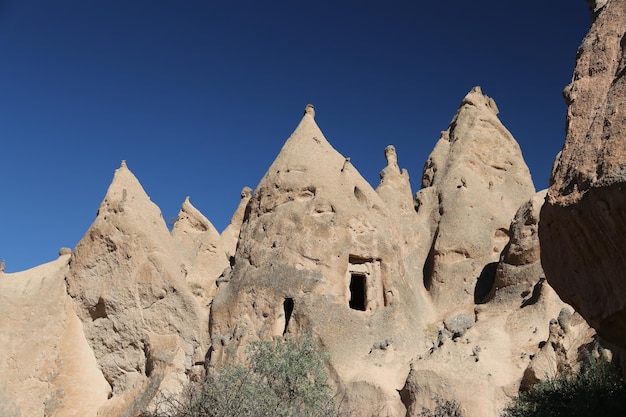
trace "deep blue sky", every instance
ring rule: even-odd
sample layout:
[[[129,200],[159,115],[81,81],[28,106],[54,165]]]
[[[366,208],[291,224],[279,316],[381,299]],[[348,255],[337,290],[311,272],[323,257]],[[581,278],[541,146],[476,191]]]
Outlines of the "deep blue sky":
[[[589,11],[585,0],[553,0],[542,2],[492,0],[404,1],[335,0],[329,1],[90,0],[65,1],[0,0],[0,220],[0,259],[6,259],[7,272],[26,269],[56,258],[60,246],[74,247],[88,229],[116,169],[123,158],[167,219],[176,216],[185,196],[221,231],[227,225],[244,186],[255,187],[300,119],[306,103],[315,104],[317,122],[333,146],[350,160],[374,187],[385,164],[383,149],[390,143],[397,147],[400,165],[409,170],[414,191],[419,189],[422,168],[441,131],[446,129],[463,96],[476,84],[497,101],[501,120],[519,142],[538,189],[546,188],[551,165],[564,140],[565,106],[560,92],[571,79],[577,48],[589,26]]]

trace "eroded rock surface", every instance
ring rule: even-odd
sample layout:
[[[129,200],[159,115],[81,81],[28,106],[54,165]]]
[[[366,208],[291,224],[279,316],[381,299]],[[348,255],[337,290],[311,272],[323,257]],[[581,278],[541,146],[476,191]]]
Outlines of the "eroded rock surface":
[[[66,294],[65,276],[68,271],[69,254],[64,254],[54,261],[23,272],[8,274],[0,273],[0,367],[0,415],[8,417],[95,417],[99,409],[109,398],[112,390],[99,368],[94,354],[85,337],[82,324],[75,312],[71,300]]]
[[[418,194],[419,211],[429,213],[433,235],[430,253],[424,267],[424,283],[439,308],[453,308],[457,305],[481,300],[491,289],[499,255],[509,240],[509,225],[518,207],[535,193],[534,185],[518,144],[497,117],[498,110],[494,100],[481,93],[480,87],[475,87],[463,100],[448,129],[444,131],[424,167],[422,189]]]
[[[546,189],[537,193],[520,207],[516,213],[509,230],[510,240],[502,252],[496,271],[494,289],[498,298],[509,297],[516,297],[530,295],[524,302],[532,302],[532,292],[541,290],[536,285],[543,285],[544,275],[540,260],[540,243],[538,233],[540,211],[545,199]]]
[[[244,354],[246,343],[257,339],[309,331],[319,337],[321,345],[330,356],[330,364],[337,383],[346,388],[350,405],[364,412],[371,412],[375,407],[396,416],[405,410],[396,391],[403,386],[414,346],[420,340],[424,326],[431,315],[431,307],[420,281],[406,272],[401,244],[402,236],[394,222],[394,214],[383,200],[360,175],[350,161],[333,149],[315,122],[313,107],[309,105],[301,122],[288,140],[252,195],[242,228],[231,275],[220,282],[211,313],[212,361],[219,363]]]
[[[591,28],[579,48],[572,82],[563,92],[568,105],[565,144],[556,162],[546,200],[542,210],[539,232],[542,246],[541,258],[547,279],[563,299],[570,304],[606,339],[626,348],[626,257],[623,250],[626,246],[626,141],[623,131],[626,126],[626,38],[626,0],[610,0],[605,2],[597,2]]]
[[[229,265],[228,257],[220,236],[218,232],[209,220],[193,206],[187,197],[182,206],[171,233],[176,248],[181,254],[181,263],[180,267],[194,295],[198,297],[203,307],[208,307],[217,289],[216,283],[217,279]],[[208,308],[202,315],[204,320],[208,319]]]
[[[132,413],[146,407],[158,389],[180,390],[180,384],[198,363],[203,363],[208,337],[206,330],[199,327],[202,322],[196,302],[187,285],[177,249],[158,208],[149,198],[124,162],[117,171],[98,212],[98,216],[72,254],[67,280],[68,291],[73,300],[78,316],[83,323],[85,334],[105,378],[112,388],[113,396],[100,410],[102,416],[116,416],[123,412]]]

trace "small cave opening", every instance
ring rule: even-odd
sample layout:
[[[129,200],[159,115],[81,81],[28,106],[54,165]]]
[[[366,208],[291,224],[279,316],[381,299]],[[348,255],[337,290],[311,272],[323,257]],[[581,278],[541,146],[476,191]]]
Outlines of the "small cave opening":
[[[350,299],[349,304],[350,308],[355,310],[366,311],[366,276],[363,274],[356,274],[352,273],[350,281]]]
[[[100,297],[95,305],[88,308],[89,313],[93,321],[94,321],[101,318],[107,318],[108,316],[106,310],[106,308],[105,301]]]
[[[294,302],[293,298],[285,298],[284,302],[283,303],[283,309],[285,320],[284,328],[282,333],[284,337],[285,333],[286,334],[291,317],[293,312],[294,306]]]

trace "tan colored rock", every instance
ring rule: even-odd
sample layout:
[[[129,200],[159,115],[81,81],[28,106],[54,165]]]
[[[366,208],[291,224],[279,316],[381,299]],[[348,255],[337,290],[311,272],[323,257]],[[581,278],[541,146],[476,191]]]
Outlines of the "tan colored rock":
[[[391,213],[393,221],[399,233],[397,238],[399,247],[403,254],[406,273],[417,283],[423,282],[423,265],[430,249],[430,240],[434,231],[424,210],[418,215],[412,192],[407,169],[400,170],[397,154],[394,145],[390,145],[385,148],[385,156],[388,165],[380,172],[380,181],[376,191],[380,198],[384,201]]]
[[[192,205],[187,197],[183,204],[172,230],[171,235],[177,248],[181,252],[182,258],[181,268],[193,293],[205,308],[211,301],[217,288],[216,283],[217,279],[229,265],[227,254],[223,247],[219,233],[207,218]],[[203,315],[208,321],[208,310]]]
[[[361,413],[384,410],[391,415],[404,414],[404,408],[398,394],[409,371],[409,363],[416,345],[423,339],[422,330],[433,314],[421,283],[408,273],[403,259],[402,234],[394,224],[395,215],[349,161],[332,148],[315,122],[313,107],[307,106],[304,117],[258,185],[249,202],[234,260],[232,274],[221,280],[211,309],[212,362],[219,363],[243,356],[248,342],[262,338],[289,336],[311,330],[330,357],[330,364],[337,383],[348,391],[347,402]],[[370,401],[360,401],[365,397],[376,400],[376,411]]]
[[[623,254],[626,241],[626,139],[623,133],[625,127],[626,97],[626,50],[624,46],[626,27],[626,0],[609,0],[598,4],[590,30],[579,48],[572,83],[563,91],[568,105],[565,144],[555,165],[546,202],[542,208],[539,232],[542,246],[541,260],[548,280],[564,301],[570,303],[605,339],[626,348],[626,259]]]
[[[522,391],[528,390],[535,384],[576,370],[588,355],[598,354],[598,348],[601,355],[610,355],[610,351],[604,351],[596,341],[597,337],[595,332],[578,313],[573,313],[568,306],[561,310],[558,317],[550,321],[549,334],[548,339],[540,344],[540,349],[533,357],[524,374],[521,384]]]
[[[434,232],[430,253],[424,267],[424,283],[439,308],[449,308],[478,301],[489,292],[499,255],[509,239],[508,232],[510,223],[519,206],[533,195],[535,191],[529,171],[524,161],[518,144],[497,117],[498,110],[494,101],[481,93],[480,87],[474,87],[463,100],[448,129],[442,134],[424,168],[422,187],[417,197],[420,212],[425,211],[430,217],[429,221]]]
[[[419,416],[424,409],[434,410],[436,398],[442,401],[457,401],[467,417],[498,417],[501,412],[519,392],[520,384],[532,360],[546,343],[545,338],[549,333],[551,319],[557,317],[562,309],[566,306],[549,286],[545,285],[532,301],[524,303],[521,298],[505,297],[482,304],[458,314],[446,316],[438,323],[431,323],[425,332],[430,349],[416,356],[411,365],[412,370],[401,392],[409,416]],[[574,357],[579,346],[587,341],[574,337],[565,344]],[[583,334],[584,322],[572,335]]]
[[[494,290],[499,298],[509,295],[519,298],[520,294],[525,295],[531,293],[533,288],[543,276],[543,272],[540,261],[540,245],[538,233],[538,228],[540,211],[545,199],[546,189],[537,193],[528,201],[523,204],[517,211],[509,229],[510,241],[504,249],[500,257],[495,276]]]
[[[152,203],[139,183],[123,162],[117,171],[98,212],[98,216],[72,254],[70,268],[67,278],[67,287],[79,317],[83,323],[86,337],[95,354],[99,366],[113,391],[113,397],[99,410],[101,416],[117,416],[123,412],[132,414],[141,411],[149,404],[166,375],[161,370],[167,368],[169,373],[183,380],[199,364],[203,362],[207,346],[205,329],[200,328],[202,322],[196,302],[188,287],[181,269],[181,257],[157,206]],[[181,354],[184,360],[176,360]]]
[[[228,226],[224,230],[221,235],[221,243],[229,259],[234,256],[235,253],[240,231],[244,218],[246,207],[252,195],[252,189],[248,187],[244,187],[241,192],[241,200]]]
[[[94,354],[85,338],[82,324],[74,311],[71,299],[66,295],[65,276],[68,271],[69,255],[61,255],[57,260],[23,272],[8,274],[0,273],[0,364],[0,415],[8,417],[95,417],[100,406],[106,402],[112,391],[99,368]]]

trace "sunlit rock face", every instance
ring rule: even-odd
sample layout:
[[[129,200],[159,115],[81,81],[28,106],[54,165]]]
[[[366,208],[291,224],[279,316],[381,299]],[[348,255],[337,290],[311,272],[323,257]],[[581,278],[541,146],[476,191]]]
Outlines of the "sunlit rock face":
[[[404,409],[396,390],[402,387],[414,346],[422,337],[422,330],[432,314],[422,283],[409,275],[403,258],[402,235],[394,222],[395,214],[357,171],[350,161],[332,148],[315,122],[313,106],[307,106],[304,117],[256,188],[248,204],[231,275],[221,280],[211,311],[212,361],[218,363],[243,355],[248,342],[262,338],[312,332],[330,355],[331,366],[337,383],[347,388],[352,405],[369,412],[376,407],[387,409],[395,415]]]
[[[540,244],[538,234],[539,219],[540,211],[545,199],[546,189],[537,193],[529,200],[521,205],[514,218],[509,229],[510,240],[502,252],[496,271],[492,295],[499,299],[510,297],[516,298],[532,293],[534,286],[541,281],[543,286],[544,276],[540,261]]]
[[[626,0],[610,0],[593,2],[593,23],[578,51],[572,82],[563,92],[568,106],[565,144],[555,163],[546,202],[542,209],[539,232],[542,250],[541,259],[548,280],[564,301],[571,304],[605,338],[626,348],[626,258],[623,251],[626,246],[626,138],[623,131],[626,127],[626,80],[624,76],[626,69]]]
[[[67,277],[67,289],[84,329],[85,335],[105,378],[112,390],[112,397],[100,410],[101,415],[117,416],[124,410],[138,410],[147,405],[158,390],[180,390],[180,385],[202,360],[207,348],[208,332],[202,328],[198,305],[186,283],[180,255],[157,207],[149,198],[135,177],[124,163],[117,171],[98,212],[98,216],[73,252]]]
[[[75,313],[72,301],[66,292],[65,277],[68,271],[69,254],[63,254],[56,260],[22,272],[7,274],[0,271],[0,361],[0,414],[4,417],[42,417],[46,416],[65,417],[75,416],[96,417],[98,410],[109,398],[111,388],[100,370],[94,354],[86,340],[81,322]]]
[[[463,100],[448,129],[444,131],[424,167],[421,189],[417,196],[420,214],[429,218],[430,228],[433,233],[431,249],[424,267],[424,283],[439,308],[446,309],[470,302],[481,302],[491,289],[499,255],[509,240],[509,225],[520,205],[534,194],[534,185],[518,144],[497,117],[498,110],[494,101],[482,93],[479,87],[475,87]]]

